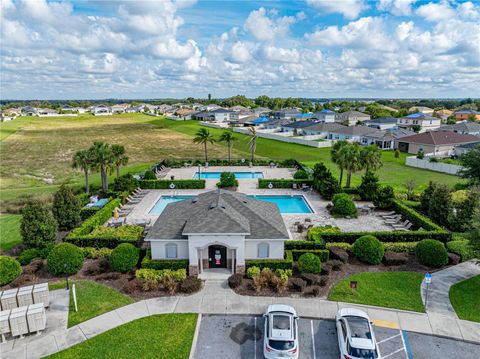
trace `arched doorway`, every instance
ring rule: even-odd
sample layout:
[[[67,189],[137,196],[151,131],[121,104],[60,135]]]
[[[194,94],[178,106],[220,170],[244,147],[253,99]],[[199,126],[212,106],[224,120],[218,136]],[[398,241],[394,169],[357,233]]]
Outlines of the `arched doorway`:
[[[209,268],[227,268],[227,249],[225,246],[219,245],[212,245],[208,247],[208,262]]]

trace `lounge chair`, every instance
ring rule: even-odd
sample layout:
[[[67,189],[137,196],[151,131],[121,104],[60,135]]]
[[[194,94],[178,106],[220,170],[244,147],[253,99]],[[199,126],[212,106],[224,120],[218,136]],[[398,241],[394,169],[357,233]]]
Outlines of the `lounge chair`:
[[[400,228],[396,228],[396,230],[401,231],[409,231],[410,229],[413,225],[412,223],[408,223],[405,227]]]
[[[380,215],[383,217],[387,217],[395,215],[396,213],[395,211],[391,211],[383,214]]]
[[[387,220],[390,219],[396,219],[402,216],[399,214],[395,215],[389,216],[383,216],[381,217]]]
[[[402,223],[400,224],[392,224],[392,227],[396,228],[394,229],[401,228],[406,228],[406,227],[410,222],[407,220]]]
[[[385,224],[398,225],[401,220],[401,218],[399,218],[397,219],[385,220],[384,222]]]
[[[292,186],[293,189],[298,189],[297,186],[297,184],[295,183],[293,183]]]

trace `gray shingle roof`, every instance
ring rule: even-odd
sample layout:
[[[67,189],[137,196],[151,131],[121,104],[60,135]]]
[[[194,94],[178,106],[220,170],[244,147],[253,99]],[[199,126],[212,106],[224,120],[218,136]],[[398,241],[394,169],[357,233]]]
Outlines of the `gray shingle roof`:
[[[276,204],[249,198],[244,194],[223,190],[216,190],[203,193],[194,198],[168,204],[151,229],[146,237],[146,241],[154,239],[187,239],[187,235],[192,233],[205,234],[247,234],[245,238],[258,239],[288,239],[289,235],[278,208]]]
[[[304,130],[313,131],[328,132],[334,130],[335,130],[346,127],[337,122],[331,122],[329,123],[315,123],[311,125],[304,128]]]
[[[365,126],[343,126],[343,128],[336,129],[330,131],[331,133],[349,135],[353,136],[356,135],[364,135],[378,131],[376,129]]]

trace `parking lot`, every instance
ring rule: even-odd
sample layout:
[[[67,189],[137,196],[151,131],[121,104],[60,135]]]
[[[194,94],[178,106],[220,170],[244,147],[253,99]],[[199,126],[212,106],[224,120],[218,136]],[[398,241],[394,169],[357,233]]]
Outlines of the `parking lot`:
[[[203,315],[201,323],[194,357],[198,359],[211,358],[263,358],[263,343],[264,319],[260,316],[237,316]],[[402,331],[398,329],[374,326],[374,330],[382,358],[401,359],[457,358],[468,359],[478,358],[480,350],[479,345],[432,336]],[[303,318],[299,318],[299,332],[300,358],[311,359],[338,359],[340,355],[338,348],[337,335],[334,321]]]

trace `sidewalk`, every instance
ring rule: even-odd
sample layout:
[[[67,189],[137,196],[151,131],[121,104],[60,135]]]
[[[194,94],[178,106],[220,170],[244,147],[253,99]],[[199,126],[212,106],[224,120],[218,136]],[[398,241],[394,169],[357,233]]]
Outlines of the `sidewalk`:
[[[216,280],[209,280],[199,293],[189,296],[166,297],[143,300],[106,313],[68,329],[63,329],[43,334],[36,339],[27,341],[25,339],[11,340],[1,346],[2,358],[39,358],[67,348],[128,322],[144,317],[156,314],[192,312],[206,314],[245,314],[258,315],[263,314],[268,304],[281,303],[291,305],[295,307],[299,316],[312,318],[333,319],[339,308],[348,307],[354,307],[364,310],[377,325],[395,327],[408,331],[440,336],[480,343],[480,323],[476,323],[436,314],[429,314],[412,312],[323,300],[311,298],[285,298],[242,296],[236,294],[229,288],[226,281]]]

